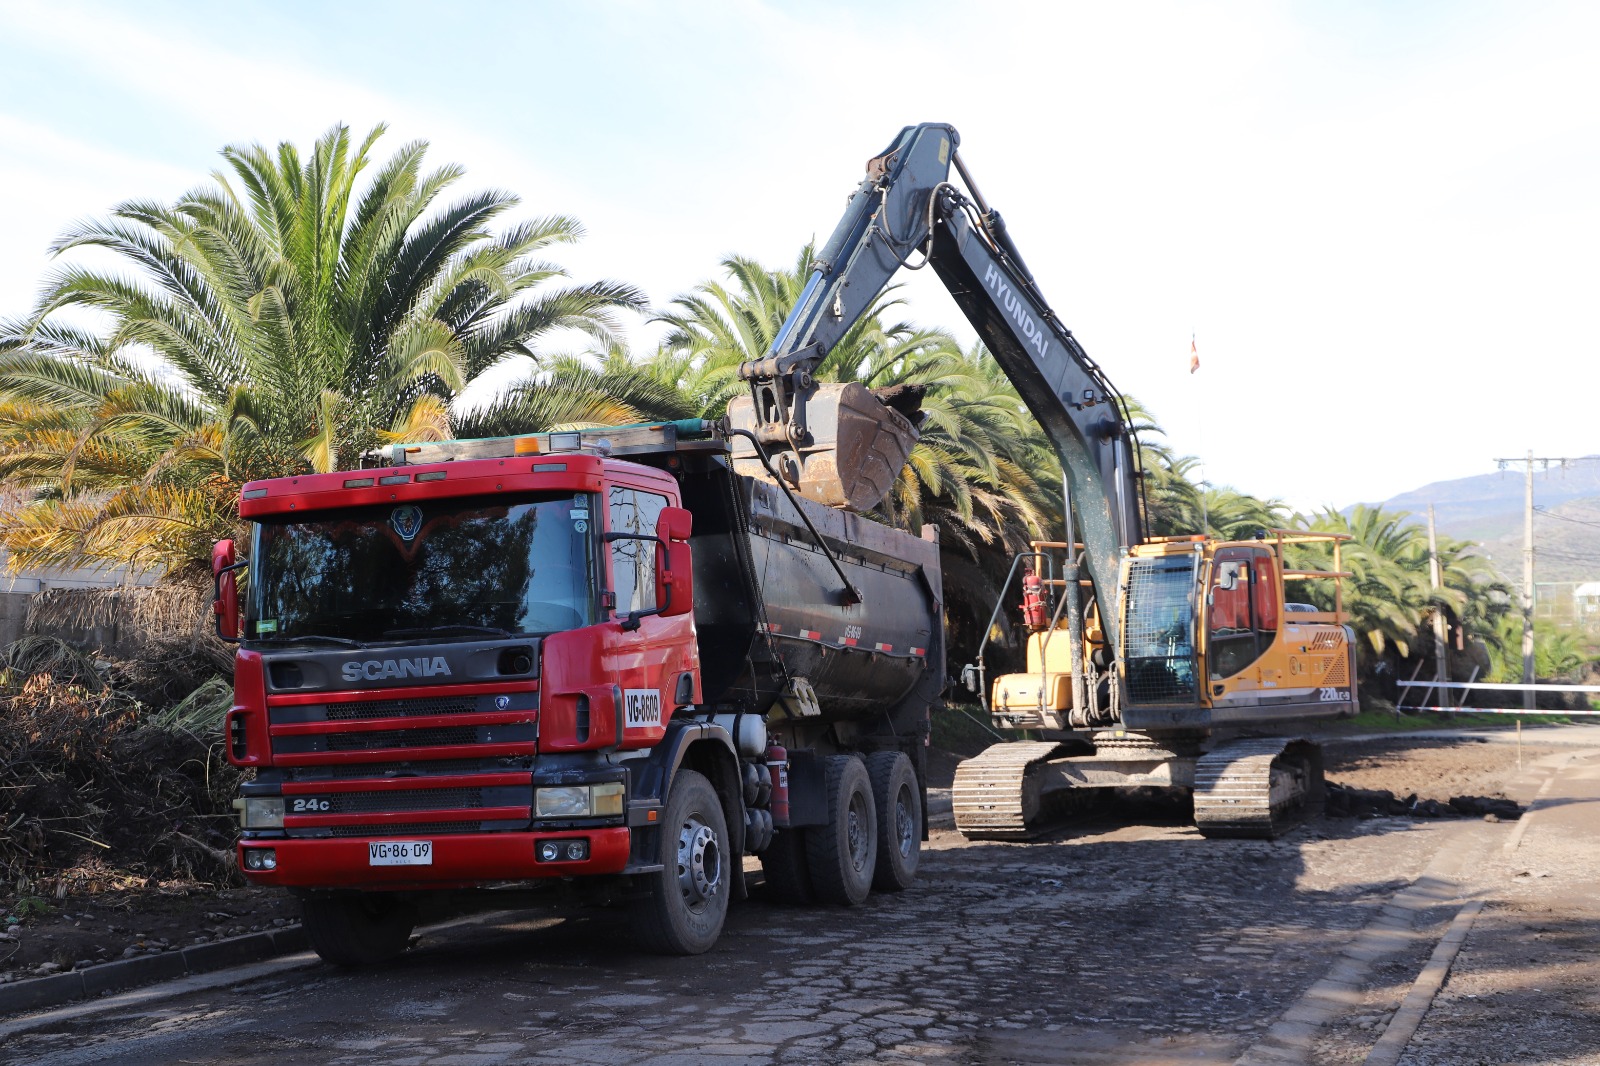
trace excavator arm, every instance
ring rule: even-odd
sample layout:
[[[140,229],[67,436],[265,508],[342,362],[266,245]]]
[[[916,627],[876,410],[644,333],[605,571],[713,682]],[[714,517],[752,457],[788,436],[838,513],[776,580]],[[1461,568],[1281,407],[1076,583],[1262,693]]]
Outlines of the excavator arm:
[[[818,391],[812,373],[903,267],[932,266],[1046,433],[1060,457],[1069,497],[1069,538],[1084,543],[1084,563],[1104,617],[1120,618],[1118,568],[1123,549],[1143,539],[1136,452],[1123,399],[1046,303],[997,213],[985,204],[957,154],[958,134],[947,124],[906,126],[886,151],[872,159],[838,226],[820,252],[804,291],[763,359],[742,364],[739,375],[751,385],[755,435],[767,450],[798,452],[814,440],[806,406]],[[950,181],[953,166],[964,189]]]

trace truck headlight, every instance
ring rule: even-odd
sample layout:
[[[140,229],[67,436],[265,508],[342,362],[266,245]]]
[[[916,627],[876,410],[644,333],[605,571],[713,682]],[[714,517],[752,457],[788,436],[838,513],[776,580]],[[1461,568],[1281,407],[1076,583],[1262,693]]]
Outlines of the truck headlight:
[[[591,812],[590,786],[540,787],[536,793],[536,815],[541,818],[564,818],[587,817]]]
[[[541,787],[536,790],[535,814],[540,818],[576,818],[606,816],[619,816],[623,813],[625,788],[622,782],[607,782],[593,785]]]
[[[245,829],[282,828],[284,824],[285,804],[281,797],[245,797],[241,809],[241,825]]]
[[[619,816],[623,813],[624,785],[621,781],[597,784],[592,787],[592,799],[593,813],[597,816]]]

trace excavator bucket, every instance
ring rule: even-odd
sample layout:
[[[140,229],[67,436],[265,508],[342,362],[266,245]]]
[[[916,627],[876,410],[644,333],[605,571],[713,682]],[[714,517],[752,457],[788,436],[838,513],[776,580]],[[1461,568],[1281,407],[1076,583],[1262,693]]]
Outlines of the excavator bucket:
[[[763,434],[752,395],[739,396],[728,404],[728,418],[733,428],[751,431],[769,442],[763,446],[776,473],[801,495],[828,506],[857,512],[869,510],[878,504],[890,490],[919,436],[911,419],[886,403],[860,383],[816,384],[804,399],[806,439],[797,451],[788,441],[778,442],[770,429]],[[748,437],[735,436],[733,446],[734,469],[740,474],[771,480]]]

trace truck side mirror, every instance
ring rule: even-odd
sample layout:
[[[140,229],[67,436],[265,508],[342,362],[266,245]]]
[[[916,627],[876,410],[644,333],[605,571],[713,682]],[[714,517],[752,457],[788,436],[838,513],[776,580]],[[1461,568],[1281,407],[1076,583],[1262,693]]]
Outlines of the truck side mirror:
[[[656,601],[663,616],[677,616],[689,613],[693,608],[693,567],[691,551],[687,542],[692,528],[692,513],[682,508],[668,507],[662,509],[657,520]]]
[[[238,570],[248,565],[248,561],[237,562],[233,539],[224,539],[215,544],[212,557],[212,566],[214,577],[214,591],[213,610],[216,617],[216,631],[220,639],[234,643],[239,642],[240,624],[239,601],[236,574]]]

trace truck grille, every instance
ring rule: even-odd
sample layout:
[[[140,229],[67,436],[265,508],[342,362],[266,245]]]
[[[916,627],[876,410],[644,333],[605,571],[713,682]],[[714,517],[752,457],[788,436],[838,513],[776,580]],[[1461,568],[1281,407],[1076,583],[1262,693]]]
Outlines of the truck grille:
[[[331,829],[331,835],[336,838],[398,836],[420,836],[425,837],[482,832],[482,822],[434,822],[357,826],[336,826]]]
[[[406,748],[476,744],[479,740],[479,729],[474,727],[404,730],[388,730],[372,732],[340,733],[325,734],[328,752],[357,751],[390,748]]]
[[[390,811],[464,809],[479,808],[485,806],[482,788],[447,788],[363,793],[338,793],[329,797],[331,813],[365,813]]]
[[[326,719],[330,721],[357,720],[392,717],[407,717],[472,713],[479,709],[476,697],[459,697],[382,700],[329,704],[326,708]]]
[[[285,771],[286,779],[298,781],[330,780],[336,777],[341,779],[400,778],[420,778],[438,774],[465,773],[491,773],[526,768],[522,760],[512,760],[518,765],[508,767],[507,760],[453,759],[409,762],[360,763],[340,766],[332,771],[326,768],[311,769],[291,768]]]

